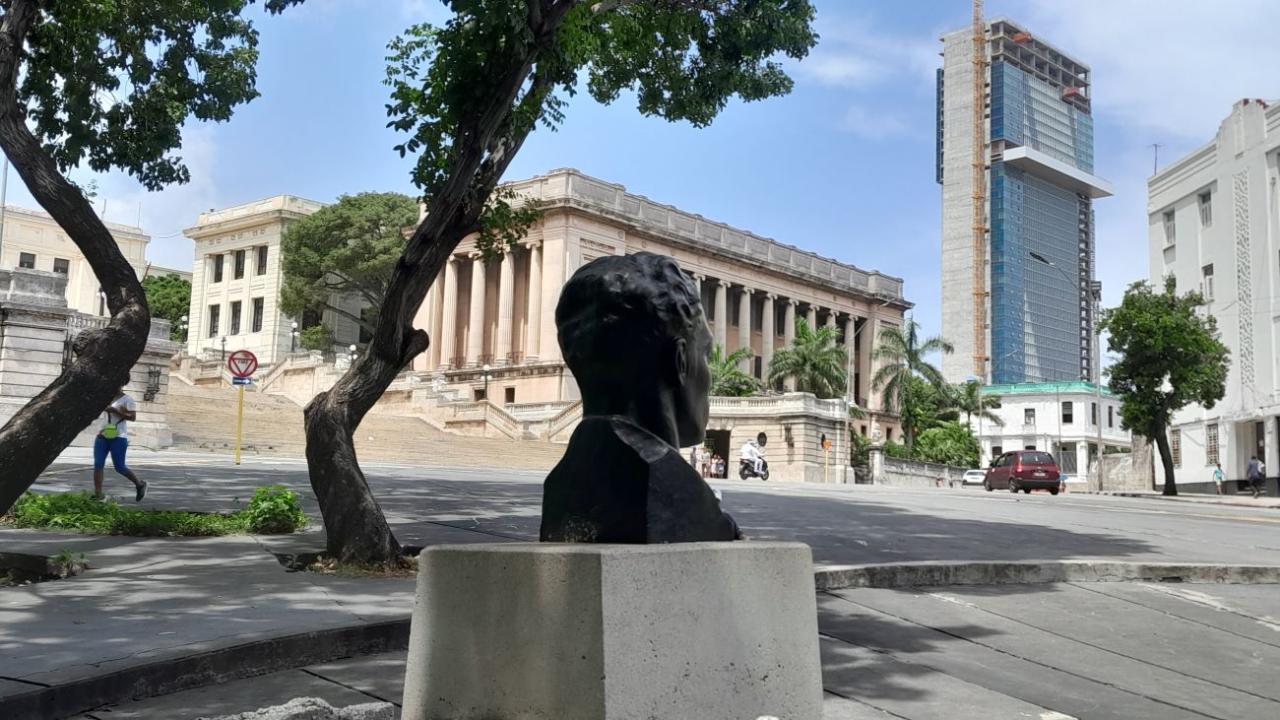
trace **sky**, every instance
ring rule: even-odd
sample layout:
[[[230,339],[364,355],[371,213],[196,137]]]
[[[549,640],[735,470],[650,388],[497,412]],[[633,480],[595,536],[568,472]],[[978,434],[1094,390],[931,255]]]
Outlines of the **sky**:
[[[867,269],[902,277],[917,320],[930,335],[940,330],[940,187],[934,181],[935,68],[940,64],[938,35],[969,23],[970,0],[816,0],[820,41],[807,60],[787,66],[796,81],[792,94],[755,103],[733,102],[707,129],[641,116],[627,96],[606,107],[579,93],[557,133],[538,128],[509,168],[508,180],[570,166],[665,203]],[[187,126],[182,154],[191,170],[192,182],[151,194],[123,174],[99,175],[98,209],[111,221],[141,225],[152,237],[149,259],[158,265],[190,268],[193,244],[181,234],[201,212],[284,193],[330,202],[342,194],[369,191],[415,192],[409,180],[410,162],[392,151],[400,136],[386,128],[385,46],[411,23],[440,20],[446,12],[438,0],[310,0],[280,17],[260,17],[259,99],[239,108],[229,123]],[[1157,145],[1162,166],[1211,140],[1234,102],[1242,97],[1280,99],[1280,3],[1273,0],[1021,0],[988,0],[987,17],[1005,16],[1092,67],[1096,174],[1114,182],[1117,195],[1096,202],[1099,277],[1104,287],[1104,305],[1115,305],[1130,282],[1147,278],[1146,185]],[[8,202],[36,206],[13,174]]]

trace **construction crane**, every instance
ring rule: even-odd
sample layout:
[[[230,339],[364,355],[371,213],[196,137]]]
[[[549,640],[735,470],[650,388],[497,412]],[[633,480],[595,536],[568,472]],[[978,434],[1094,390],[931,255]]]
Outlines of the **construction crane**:
[[[972,12],[973,76],[972,200],[973,346],[974,375],[987,382],[986,319],[987,291],[986,258],[987,254],[986,195],[987,149],[985,111],[986,45],[986,30],[983,18],[983,0],[973,0]]]

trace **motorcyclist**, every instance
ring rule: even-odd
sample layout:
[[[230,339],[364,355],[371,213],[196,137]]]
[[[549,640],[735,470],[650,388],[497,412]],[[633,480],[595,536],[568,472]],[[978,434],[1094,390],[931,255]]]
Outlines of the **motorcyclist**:
[[[755,439],[750,439],[742,446],[740,454],[740,460],[746,462],[750,462],[752,467],[753,472],[757,477],[762,474],[764,458],[762,448],[767,441],[764,433],[760,433]]]

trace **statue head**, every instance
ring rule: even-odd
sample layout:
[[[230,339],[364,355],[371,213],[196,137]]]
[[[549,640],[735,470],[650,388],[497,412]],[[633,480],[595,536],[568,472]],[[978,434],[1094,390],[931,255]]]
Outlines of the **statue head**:
[[[644,252],[631,255],[601,257],[581,266],[565,284],[555,312],[561,351],[582,392],[584,415],[624,415],[673,445],[684,447],[703,441],[709,413],[710,368],[708,363],[712,342],[696,287],[670,257]]]

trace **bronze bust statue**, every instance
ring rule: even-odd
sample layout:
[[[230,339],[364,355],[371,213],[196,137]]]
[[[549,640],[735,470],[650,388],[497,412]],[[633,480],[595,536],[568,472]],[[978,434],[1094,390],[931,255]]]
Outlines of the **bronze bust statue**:
[[[578,269],[564,286],[555,313],[562,354],[582,393],[583,419],[571,437],[565,455],[545,480],[540,538],[547,542],[651,543],[734,540],[742,537],[732,517],[722,510],[712,490],[677,450],[704,441],[709,409],[710,369],[708,363],[712,340],[695,286],[670,257],[644,252],[631,255],[599,257]]]

